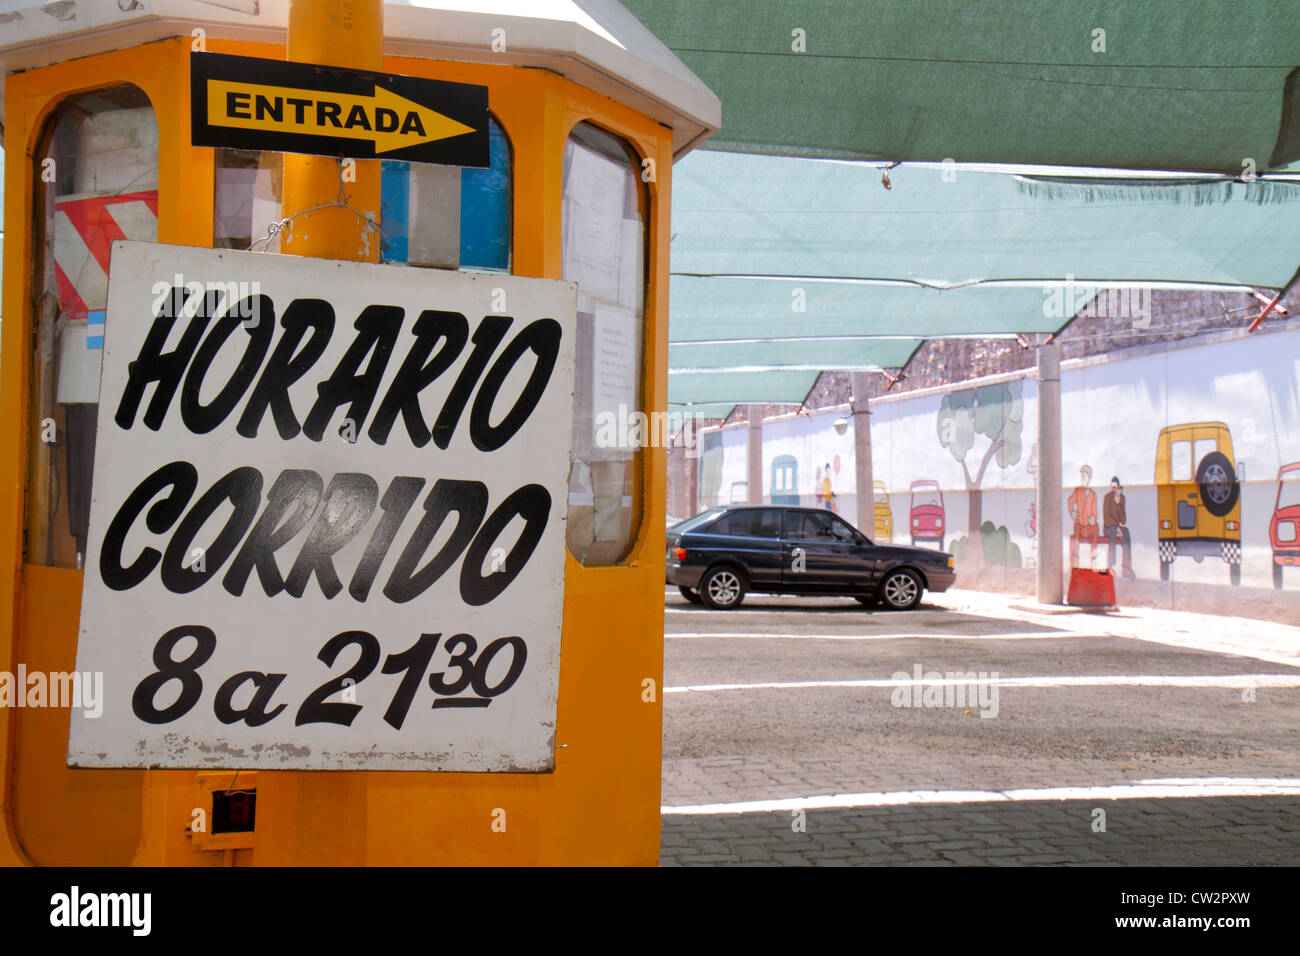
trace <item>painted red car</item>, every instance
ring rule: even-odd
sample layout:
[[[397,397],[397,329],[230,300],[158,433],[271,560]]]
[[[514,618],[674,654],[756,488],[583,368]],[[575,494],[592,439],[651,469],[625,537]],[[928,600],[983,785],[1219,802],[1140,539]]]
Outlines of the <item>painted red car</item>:
[[[931,480],[921,480],[910,483],[909,489],[911,494],[909,520],[912,545],[916,546],[920,542],[935,542],[942,552],[945,530],[945,517],[942,493],[938,482]]]
[[[1273,583],[1275,588],[1282,588],[1283,570],[1285,566],[1300,567],[1300,461],[1281,466],[1278,475],[1278,490],[1274,512],[1270,521],[1269,531],[1273,554]]]

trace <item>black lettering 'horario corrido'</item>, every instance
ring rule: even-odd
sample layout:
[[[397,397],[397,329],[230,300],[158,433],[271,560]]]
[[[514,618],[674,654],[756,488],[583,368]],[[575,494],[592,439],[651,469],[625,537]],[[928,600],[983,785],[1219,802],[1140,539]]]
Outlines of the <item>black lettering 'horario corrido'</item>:
[[[558,357],[562,331],[555,319],[541,318],[525,326],[494,356],[514,321],[510,316],[486,315],[471,334],[465,314],[436,310],[423,310],[412,325],[413,339],[382,399],[378,393],[406,315],[401,307],[371,304],[354,320],[355,335],[335,367],[317,381],[315,402],[301,420],[288,392],[324,354],[335,327],[334,309],[322,299],[294,299],[278,318],[281,335],[271,348],[277,315],[270,297],[229,304],[220,317],[216,293],[189,296],[178,286],[156,304],[157,315],[129,372],[113,421],[125,431],[133,428],[148,386],[154,387],[140,420],[150,429],[160,429],[178,393],[180,421],[193,434],[208,434],[243,406],[234,429],[244,438],[256,438],[268,413],[280,438],[320,441],[340,408],[358,439],[367,420],[369,440],[385,445],[399,416],[414,447],[446,448],[469,405],[469,438],[480,452],[500,449],[525,424],[546,389]],[[333,557],[360,533],[378,508],[380,516],[346,587],[353,600],[365,601],[401,526],[427,482],[422,476],[395,476],[382,493],[370,475],[345,472],[326,477],[307,469],[284,469],[269,486],[257,467],[235,467],[198,495],[199,471],[188,461],[172,461],[145,477],[117,510],[103,538],[99,559],[100,577],[115,591],[131,589],[157,570],[165,588],[188,594],[223,572],[220,583],[231,595],[241,595],[253,574],[268,597],[284,592],[301,599],[312,576],[327,599],[344,590]],[[391,601],[404,604],[425,591],[463,556],[459,584],[462,600],[475,607],[491,602],[518,576],[541,539],[549,518],[551,496],[541,484],[525,484],[492,508],[483,482],[438,478],[423,498],[424,513],[401,550],[381,592]],[[246,336],[240,361],[219,391],[206,405],[199,398],[214,358],[240,328]],[[511,409],[496,425],[491,424],[494,403],[505,379],[529,350],[534,367]],[[454,365],[468,345],[470,351],[431,426],[420,409],[419,394]],[[483,566],[501,533],[518,517],[525,525],[498,571],[483,575]],[[129,560],[122,552],[128,533],[140,521],[153,535],[171,534],[162,550],[147,546]],[[204,524],[228,504],[234,509],[197,564],[188,561]],[[307,534],[286,572],[274,554],[307,528]],[[423,559],[441,527],[454,513],[455,526],[434,557]],[[174,325],[187,322],[174,349],[163,351]]]

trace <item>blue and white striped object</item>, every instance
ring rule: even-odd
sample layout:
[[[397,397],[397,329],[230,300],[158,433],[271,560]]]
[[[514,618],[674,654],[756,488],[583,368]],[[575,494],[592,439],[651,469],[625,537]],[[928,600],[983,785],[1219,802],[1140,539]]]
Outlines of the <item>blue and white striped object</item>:
[[[87,332],[86,345],[87,349],[102,349],[104,345],[104,335],[106,310],[101,309],[87,312]]]

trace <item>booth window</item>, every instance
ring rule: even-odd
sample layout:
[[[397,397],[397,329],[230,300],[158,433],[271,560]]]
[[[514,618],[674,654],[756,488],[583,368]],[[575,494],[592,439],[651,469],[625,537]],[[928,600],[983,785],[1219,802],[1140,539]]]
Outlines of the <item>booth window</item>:
[[[645,302],[648,279],[647,247],[649,195],[638,154],[624,141],[586,122],[576,125],[567,142],[563,158],[562,219],[562,278],[578,282],[578,315],[571,464],[568,487],[567,541],[569,550],[580,563],[590,566],[613,565],[625,557],[639,528],[642,511],[642,447],[650,437],[642,412],[643,403]]]
[[[390,160],[381,160],[381,262],[464,270],[510,272],[511,263],[512,153],[508,138],[495,118],[489,118],[490,167],[478,169]],[[216,153],[214,227],[214,247],[276,252],[281,250],[273,225],[281,219],[282,153],[250,150],[218,149]]]
[[[34,218],[33,335],[25,551],[27,563],[80,569],[86,549],[111,243],[117,239],[157,241],[158,190],[158,126],[147,96],[135,86],[125,85],[70,97],[53,113],[34,157]]]

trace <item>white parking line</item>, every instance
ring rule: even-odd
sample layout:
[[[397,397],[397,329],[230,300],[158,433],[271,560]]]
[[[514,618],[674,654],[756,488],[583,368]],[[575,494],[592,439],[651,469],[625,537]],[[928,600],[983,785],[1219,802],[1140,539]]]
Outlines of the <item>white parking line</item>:
[[[664,693],[673,693],[773,689],[850,688],[879,688],[945,686],[967,686],[974,682],[1000,687],[1030,687],[1034,688],[1120,686],[1226,688],[1300,688],[1300,673],[1292,674],[1176,675],[1107,675],[1085,676],[981,677],[977,679],[969,676],[913,679],[868,679],[858,680],[701,684],[664,687]]]
[[[1300,796],[1300,778],[1208,778],[1202,779],[1170,778],[1138,781],[1130,784],[999,790],[921,790],[840,794],[680,806],[661,806],[662,815],[711,815],[842,808],[999,802],[1230,797],[1259,796]]]
[[[894,632],[890,633],[849,634],[839,633],[801,634],[783,634],[728,632],[665,632],[665,639],[687,638],[692,639],[761,639],[794,640],[806,639],[821,640],[889,640],[912,639],[975,640],[1024,639],[1041,639],[1054,638],[1068,640],[1086,636],[1071,632],[1051,631],[1021,632],[988,634]]]

